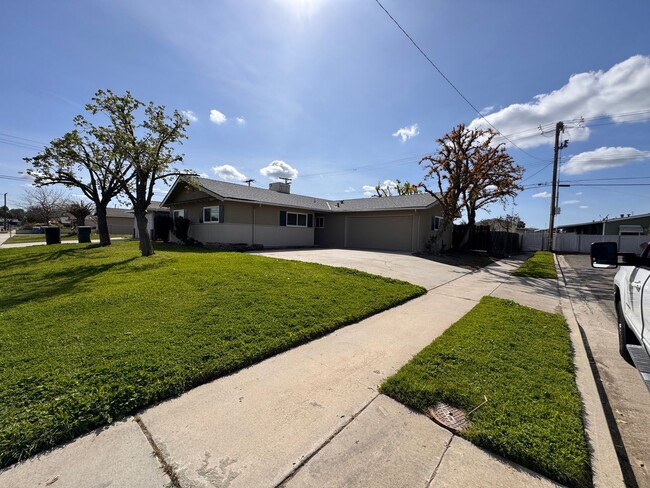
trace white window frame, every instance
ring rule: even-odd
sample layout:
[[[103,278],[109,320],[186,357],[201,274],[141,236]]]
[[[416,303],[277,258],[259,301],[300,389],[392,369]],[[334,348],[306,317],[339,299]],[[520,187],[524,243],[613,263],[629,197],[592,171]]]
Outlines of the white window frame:
[[[185,218],[185,210],[183,209],[177,209],[172,211],[172,217],[174,221],[178,218],[180,217]]]
[[[287,211],[286,216],[286,226],[289,227],[304,227],[304,228],[308,227],[308,214],[304,213],[291,212]],[[291,215],[295,215],[296,217],[296,224],[289,224],[289,216]],[[299,222],[299,216],[303,215],[305,219],[305,221],[304,225],[301,225],[297,222]]]
[[[435,231],[439,230],[442,228],[443,218],[439,216],[434,216],[433,219],[433,229],[431,230]]]
[[[314,227],[319,229],[323,229],[324,227],[324,216],[315,216],[314,219]],[[320,226],[319,224],[320,221]]]
[[[219,218],[220,216],[220,206],[211,206],[207,207],[203,207],[201,212],[202,220],[204,224],[219,224],[220,222]],[[206,210],[209,209],[211,210],[210,216],[211,214],[211,219],[206,221],[205,216],[205,210]],[[212,220],[212,218],[214,210],[216,210],[216,220]]]

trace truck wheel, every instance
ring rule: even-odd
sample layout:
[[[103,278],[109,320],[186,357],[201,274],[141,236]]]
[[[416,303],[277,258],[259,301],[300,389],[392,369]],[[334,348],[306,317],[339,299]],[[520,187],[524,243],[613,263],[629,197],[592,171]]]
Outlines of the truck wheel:
[[[627,349],[628,339],[630,336],[631,332],[624,316],[622,309],[621,303],[619,300],[616,304],[619,349],[620,354],[627,363],[633,364],[631,358]]]

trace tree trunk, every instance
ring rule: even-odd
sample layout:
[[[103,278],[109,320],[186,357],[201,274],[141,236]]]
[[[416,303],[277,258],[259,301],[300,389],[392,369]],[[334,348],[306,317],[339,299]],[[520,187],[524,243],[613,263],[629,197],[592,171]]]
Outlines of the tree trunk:
[[[100,246],[107,246],[111,245],[108,225],[107,220],[107,216],[106,205],[102,205],[95,202],[96,209],[97,223],[97,231],[99,235],[100,241]]]
[[[154,250],[152,242],[147,227],[147,223],[146,210],[138,209],[134,209],[134,212],[138,230],[139,238],[139,246],[143,257],[154,255]]]
[[[467,214],[468,222],[466,226],[461,240],[459,244],[459,249],[462,250],[465,248],[469,241],[471,232],[475,226],[476,218],[476,213],[468,210]]]

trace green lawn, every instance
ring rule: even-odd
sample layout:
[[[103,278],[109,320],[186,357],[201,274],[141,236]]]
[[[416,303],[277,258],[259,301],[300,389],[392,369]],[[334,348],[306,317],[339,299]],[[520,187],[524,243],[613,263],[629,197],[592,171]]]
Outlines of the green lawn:
[[[581,487],[591,486],[590,458],[582,421],[582,406],[576,384],[568,328],[563,317],[522,306],[508,300],[484,297],[481,302],[381,386],[381,392],[414,409],[425,412],[439,400],[469,410],[481,405],[486,395],[489,401],[470,416],[471,426],[462,436],[477,445],[492,451],[567,485]]]
[[[556,269],[554,263],[554,257],[553,253],[546,251],[537,251],[534,255],[525,261],[523,265],[518,268],[513,274],[516,276],[536,278],[540,278],[557,279]]]
[[[8,244],[27,243],[38,242],[45,242],[45,234],[15,234],[4,243]],[[66,230],[61,232],[61,238],[62,242],[66,241],[75,242],[77,241],[77,236],[76,232],[70,232]],[[132,234],[111,234],[110,238],[131,238]],[[91,233],[91,239],[99,239],[99,235],[95,233]]]
[[[231,372],[425,293],[421,287],[356,271],[237,253],[216,252],[170,245],[158,245],[155,257],[139,258],[138,242],[123,242],[104,248],[75,244],[0,250],[0,467],[5,466],[212,379]]]

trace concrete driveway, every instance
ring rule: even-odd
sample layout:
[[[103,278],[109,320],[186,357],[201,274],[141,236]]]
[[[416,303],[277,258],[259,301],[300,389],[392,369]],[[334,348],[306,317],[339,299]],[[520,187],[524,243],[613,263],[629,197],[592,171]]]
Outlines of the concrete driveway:
[[[650,396],[637,370],[622,359],[618,352],[617,324],[613,298],[613,280],[617,270],[599,269],[591,268],[588,255],[565,255],[558,258],[561,267],[577,320],[582,330],[584,341],[591,356],[590,360],[609,427],[627,487],[650,487],[650,439],[647,434],[650,425]]]
[[[414,256],[408,253],[390,252],[382,252],[340,249],[301,249],[299,250],[279,250],[254,252],[257,254],[277,258],[310,262],[333,266],[350,268],[382,276],[405,281],[419,285],[429,290],[450,282],[470,272],[463,268],[444,264]]]

